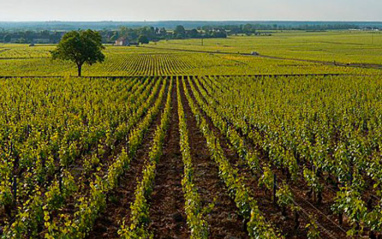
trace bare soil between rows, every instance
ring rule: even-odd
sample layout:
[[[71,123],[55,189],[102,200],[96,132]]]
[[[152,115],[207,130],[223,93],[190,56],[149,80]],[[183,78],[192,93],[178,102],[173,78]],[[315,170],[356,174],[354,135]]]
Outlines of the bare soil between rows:
[[[203,206],[207,207],[211,203],[215,204],[210,213],[207,215],[206,220],[209,226],[210,238],[248,238],[243,219],[238,213],[237,207],[234,202],[229,196],[225,184],[220,180],[219,175],[218,167],[211,157],[207,145],[206,140],[197,125],[195,117],[192,112],[184,93],[183,87],[181,87],[182,101],[184,104],[184,108],[188,127],[190,148],[194,170],[194,181],[202,200]]]
[[[108,198],[106,207],[104,211],[95,222],[93,229],[89,234],[87,238],[91,239],[92,238],[119,238],[118,231],[124,219],[128,224],[130,213],[130,206],[135,197],[134,193],[138,183],[142,177],[142,170],[148,157],[153,140],[155,131],[158,125],[160,124],[164,107],[166,97],[163,97],[160,108],[160,111],[155,119],[151,124],[144,137],[142,144],[137,151],[136,156],[131,161],[129,169],[121,178],[119,183],[119,187],[112,191]],[[167,84],[166,88],[165,93],[169,89]]]
[[[262,188],[258,186],[258,180],[244,162],[240,158],[230,145],[227,139],[221,132],[213,123],[210,117],[201,109],[203,116],[214,133],[218,137],[219,141],[227,159],[230,163],[233,168],[237,170],[239,178],[240,176],[244,183],[249,190],[249,194],[256,200],[260,210],[263,214],[266,219],[274,225],[276,229],[278,229],[288,238],[307,238],[306,232],[302,226],[302,231],[298,231],[294,230],[294,224],[293,220],[289,220],[281,215],[281,210],[275,205],[273,203],[270,193],[266,191]],[[187,82],[187,86],[194,101],[196,102],[195,94],[191,91],[191,87]],[[195,83],[192,80],[191,83],[200,95],[200,92]],[[202,98],[206,104],[207,103],[204,98]]]
[[[186,216],[184,208],[185,202],[183,194],[181,182],[183,175],[183,168],[182,157],[180,149],[180,139],[179,124],[176,89],[176,81],[174,81],[171,96],[172,100],[171,107],[172,109],[170,123],[170,127],[166,135],[163,153],[159,160],[156,171],[155,185],[149,201],[150,205],[149,215],[151,221],[148,228],[153,232],[155,238],[189,238],[189,232],[186,221]]]
[[[298,178],[297,182],[291,182],[286,174],[273,166],[273,170],[277,177],[278,185],[283,181],[287,182],[291,187],[293,193],[297,204],[302,207],[305,213],[300,213],[299,224],[297,231],[295,227],[294,214],[288,210],[286,217],[281,214],[281,209],[273,204],[272,196],[272,192],[266,191],[262,188],[258,186],[258,180],[261,175],[260,171],[256,176],[243,161],[239,160],[235,166],[246,181],[246,184],[251,190],[252,195],[258,202],[260,210],[264,213],[265,217],[282,230],[283,234],[290,238],[303,238],[307,237],[305,225],[309,223],[306,213],[315,217],[315,219],[320,225],[321,236],[332,238],[346,238],[346,230],[350,229],[349,226],[342,225],[342,231],[338,226],[338,216],[333,214],[330,207],[336,194],[329,190],[324,190],[322,203],[318,204],[311,198],[307,197],[307,194],[310,190],[302,178]],[[254,142],[239,132],[244,139],[248,147],[252,149],[255,148],[260,154],[262,164],[270,161],[266,153],[259,149]],[[220,137],[228,156],[232,155],[228,141],[222,136],[220,130],[214,127],[210,118],[205,113],[205,116],[210,125]],[[200,93],[200,89],[197,88],[195,83],[193,83],[196,90]],[[201,82],[200,82],[202,89],[207,90]],[[206,99],[201,96],[205,103],[208,103]],[[238,155],[234,155],[233,159],[238,158]]]

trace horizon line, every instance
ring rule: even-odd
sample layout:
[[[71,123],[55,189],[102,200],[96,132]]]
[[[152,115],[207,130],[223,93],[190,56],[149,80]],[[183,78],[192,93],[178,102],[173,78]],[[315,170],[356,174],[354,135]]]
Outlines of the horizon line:
[[[382,23],[382,20],[372,20],[374,21],[368,20],[0,20],[0,23],[53,23],[57,22],[70,23],[79,23],[84,22],[91,23],[104,22],[127,23],[140,23],[161,22],[341,22],[345,23],[349,22],[366,23]]]

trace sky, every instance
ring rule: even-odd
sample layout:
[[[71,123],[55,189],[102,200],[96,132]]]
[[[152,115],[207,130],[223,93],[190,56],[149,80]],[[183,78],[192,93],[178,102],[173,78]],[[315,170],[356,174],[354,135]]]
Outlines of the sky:
[[[266,20],[317,21],[382,21],[382,0],[191,0],[186,1],[182,0],[0,0],[0,21],[118,21],[149,21],[172,20]]]

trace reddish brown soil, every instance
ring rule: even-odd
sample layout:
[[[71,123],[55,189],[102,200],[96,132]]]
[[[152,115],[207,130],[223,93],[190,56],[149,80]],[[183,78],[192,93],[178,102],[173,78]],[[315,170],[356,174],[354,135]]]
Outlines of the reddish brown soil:
[[[172,93],[172,109],[170,125],[165,141],[163,152],[158,164],[155,181],[155,186],[151,196],[149,213],[151,221],[149,228],[153,233],[155,238],[189,238],[189,230],[186,223],[186,216],[184,208],[185,202],[182,189],[181,181],[183,177],[183,165],[179,142],[180,138],[176,88],[176,82],[174,81]]]
[[[120,180],[120,186],[113,191],[109,196],[106,208],[102,214],[98,217],[92,230],[87,238],[119,238],[117,233],[123,220],[129,221],[130,211],[130,206],[134,199],[134,194],[137,184],[142,176],[142,169],[148,156],[152,144],[155,131],[161,120],[161,115],[163,110],[166,97],[164,97],[160,107],[160,112],[146,133],[141,146],[137,151],[136,155],[130,164],[130,168]]]
[[[198,128],[197,123],[185,96],[183,87],[181,87],[182,100],[186,116],[190,141],[190,146],[194,169],[194,181],[200,195],[204,206],[208,206],[211,202],[216,204],[208,215],[206,219],[209,226],[210,238],[248,238],[242,218],[238,215],[236,206],[234,202],[227,193],[227,189],[224,184],[220,179],[217,165],[210,156],[205,139],[202,133]]]

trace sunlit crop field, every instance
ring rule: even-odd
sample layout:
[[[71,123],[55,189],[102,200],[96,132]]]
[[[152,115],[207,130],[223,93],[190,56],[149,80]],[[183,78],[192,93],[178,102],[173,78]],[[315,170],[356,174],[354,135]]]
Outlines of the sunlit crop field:
[[[295,32],[279,32],[269,36],[247,37],[241,36],[231,37],[227,39],[204,39],[203,47],[200,40],[178,40],[164,41],[139,47],[120,47],[106,46],[106,61],[102,64],[97,64],[91,67],[84,66],[84,75],[91,76],[136,76],[155,75],[159,76],[172,75],[244,75],[267,74],[311,74],[336,73],[379,74],[374,69],[379,67],[382,45],[382,36],[377,32],[325,32],[317,33]],[[26,45],[15,45],[1,44],[0,49],[0,75],[7,76],[65,76],[76,75],[76,70],[71,63],[50,60],[50,51],[56,47],[40,45],[33,47]],[[350,63],[362,63],[375,64],[371,67],[364,68],[356,67],[345,67]],[[258,52],[260,56],[247,55],[254,51]],[[232,54],[220,54],[227,52]]]
[[[105,46],[105,63],[84,67],[83,77],[76,77],[76,66],[67,62],[51,60],[50,53],[56,46],[0,45],[0,223],[0,238],[272,238],[376,238],[382,235],[382,169],[381,152],[382,100],[381,49],[382,42],[379,33],[374,33],[372,43],[369,32],[279,32],[267,37],[249,37],[237,36],[226,39],[204,39],[204,46],[198,45],[201,40],[176,40],[136,47]],[[249,55],[250,51],[258,51],[260,56]]]
[[[278,32],[272,33],[272,36],[235,36],[224,39],[204,39],[202,47],[201,40],[197,39],[187,40],[177,40],[165,41],[154,44],[152,42],[152,47],[205,50],[238,53],[249,53],[255,51],[263,55],[300,59],[324,61],[335,61],[347,63],[371,63],[380,64],[382,52],[382,32],[342,31],[316,32],[292,31]]]

